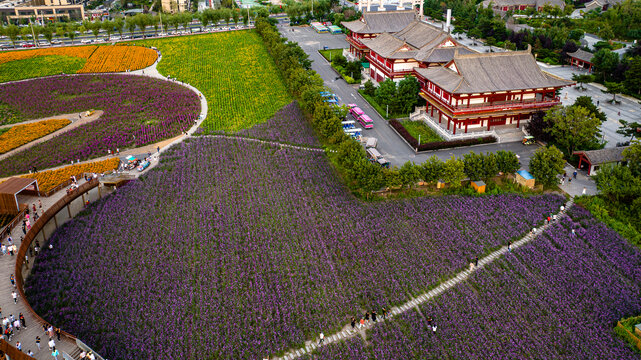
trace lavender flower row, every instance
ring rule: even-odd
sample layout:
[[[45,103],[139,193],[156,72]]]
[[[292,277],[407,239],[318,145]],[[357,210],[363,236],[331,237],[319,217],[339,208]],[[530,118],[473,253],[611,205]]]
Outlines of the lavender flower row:
[[[200,111],[200,103],[197,95],[188,89],[176,84],[152,78],[123,75],[78,75],[34,80],[0,86],[0,105],[20,114],[22,118],[29,119],[83,111],[92,109],[103,110],[104,114],[99,119],[68,131],[50,140],[0,161],[0,177],[26,172],[34,166],[43,169],[67,163],[106,155],[108,150],[122,149],[154,143],[177,135],[192,126]]]
[[[26,286],[30,303],[44,318],[74,333],[110,359],[258,358],[299,346],[322,331],[337,329],[363,309],[397,304],[466,266],[470,259],[520,236],[563,203],[561,196],[520,197],[516,195],[426,198],[380,203],[361,203],[339,181],[323,153],[270,146],[240,139],[198,138],[178,144],[162,155],[161,163],[141,179],[121,189],[103,201],[92,205],[87,213],[66,224],[52,236],[53,248],[42,253]]]

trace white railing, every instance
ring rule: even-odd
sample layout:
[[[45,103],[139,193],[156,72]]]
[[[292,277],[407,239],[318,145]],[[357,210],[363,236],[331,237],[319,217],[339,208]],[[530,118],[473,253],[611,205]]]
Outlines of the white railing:
[[[432,119],[425,113],[423,113],[415,118],[418,120],[422,120],[427,125],[434,130],[447,141],[475,138],[489,136],[494,136],[498,141],[499,137],[494,130],[486,131],[474,131],[476,132],[457,134],[455,135],[446,130],[437,123]]]

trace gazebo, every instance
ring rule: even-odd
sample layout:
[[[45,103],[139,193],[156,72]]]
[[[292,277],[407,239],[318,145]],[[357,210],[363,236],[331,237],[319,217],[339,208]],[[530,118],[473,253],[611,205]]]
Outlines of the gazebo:
[[[592,175],[604,164],[621,162],[623,159],[623,151],[628,147],[618,147],[614,148],[585,151],[575,151],[574,154],[579,156],[579,161],[578,168],[581,169],[583,164],[587,165],[587,174]]]
[[[570,64],[577,67],[586,69],[591,72],[592,71],[593,63],[591,62],[594,55],[587,51],[581,50],[583,49],[579,49],[572,53],[566,53],[570,58]]]
[[[12,177],[0,184],[0,213],[16,214],[20,212],[20,206],[18,202],[17,195],[19,193],[26,190],[38,192],[38,184],[36,179],[16,177]]]

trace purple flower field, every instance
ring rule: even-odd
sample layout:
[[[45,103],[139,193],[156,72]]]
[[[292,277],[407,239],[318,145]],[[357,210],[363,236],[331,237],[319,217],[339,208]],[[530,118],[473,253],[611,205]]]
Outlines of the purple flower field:
[[[0,177],[26,172],[34,166],[43,169],[75,161],[107,155],[107,149],[114,150],[140,146],[153,143],[176,136],[193,125],[200,112],[200,102],[197,95],[188,89],[176,84],[152,78],[126,75],[75,75],[14,83],[0,86],[0,108],[22,119],[34,119],[60,114],[73,113],[95,109],[104,111],[103,116],[97,120],[66,132],[50,140],[37,145],[0,161]]]
[[[237,134],[267,140],[273,140],[293,144],[300,144],[316,146],[321,146],[307,120],[301,110],[297,102],[295,101],[280,109],[271,119],[264,123],[255,125],[252,128],[239,131]]]
[[[108,359],[180,359],[195,358],[254,359],[282,352],[318,335],[338,329],[365,308],[395,305],[429,288],[466,266],[472,257],[483,254],[521,236],[564,202],[560,196],[537,196],[525,198],[514,195],[474,197],[438,197],[364,204],[351,196],[338,179],[323,153],[270,146],[240,139],[195,138],[174,146],[162,156],[161,163],[144,177],[91,206],[85,214],[66,224],[50,238],[54,249],[44,251],[34,264],[34,274],[27,280],[26,291],[32,307],[46,319],[76,335]]]
[[[471,279],[420,308],[420,312],[411,311],[387,323],[376,326],[368,334],[369,347],[359,338],[340,344],[324,347],[314,354],[314,359],[416,359],[420,358],[487,359],[639,359],[637,355],[612,332],[617,320],[641,312],[641,252],[595,219],[583,208],[572,208],[571,213],[573,219],[566,218],[546,231],[545,235],[477,273]],[[430,315],[438,327],[436,335],[431,334],[426,319]],[[571,228],[575,228],[578,238],[572,238]]]

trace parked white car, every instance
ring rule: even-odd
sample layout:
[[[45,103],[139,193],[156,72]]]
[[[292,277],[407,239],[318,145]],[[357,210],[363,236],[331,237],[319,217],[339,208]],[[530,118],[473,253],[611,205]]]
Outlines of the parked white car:
[[[88,44],[93,42],[93,40],[89,39],[83,39],[82,41],[81,39],[81,44]]]

